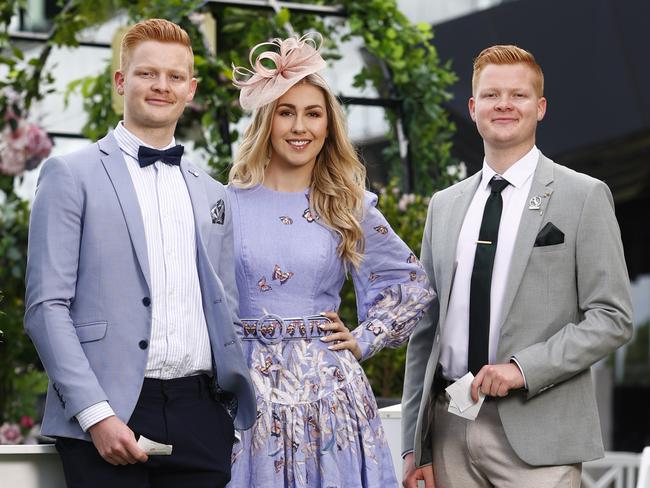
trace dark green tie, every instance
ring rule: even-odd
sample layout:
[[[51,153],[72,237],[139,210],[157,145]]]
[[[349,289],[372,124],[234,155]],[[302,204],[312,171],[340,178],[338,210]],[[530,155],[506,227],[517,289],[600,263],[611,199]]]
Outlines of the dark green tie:
[[[476,250],[471,280],[470,294],[469,323],[468,370],[476,375],[483,365],[488,364],[490,317],[490,302],[492,273],[497,244],[499,227],[503,204],[501,193],[510,183],[495,175],[490,181],[491,192],[485,204]]]

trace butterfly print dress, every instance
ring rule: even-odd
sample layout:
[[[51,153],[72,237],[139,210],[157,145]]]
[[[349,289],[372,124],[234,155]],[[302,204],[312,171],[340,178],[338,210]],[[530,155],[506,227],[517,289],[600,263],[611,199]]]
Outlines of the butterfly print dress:
[[[245,189],[228,188],[233,213],[237,282],[239,294],[242,345],[257,394],[258,417],[256,423],[233,448],[232,479],[229,488],[278,488],[282,487],[337,488],[373,488],[398,486],[374,397],[361,365],[349,351],[330,351],[320,337],[306,337],[306,329],[316,336],[317,327],[303,319],[327,311],[337,311],[340,304],[339,294],[345,279],[344,263],[336,254],[337,235],[324,226],[310,209],[307,192],[277,192],[262,186]],[[363,225],[365,236],[364,259],[359,269],[351,269],[357,300],[359,324],[353,331],[362,351],[362,361],[386,346],[397,347],[405,342],[433,297],[422,267],[376,208],[376,195],[366,192]],[[263,316],[287,319],[283,328],[264,322],[257,326],[254,320]],[[269,341],[265,337],[286,338]]]

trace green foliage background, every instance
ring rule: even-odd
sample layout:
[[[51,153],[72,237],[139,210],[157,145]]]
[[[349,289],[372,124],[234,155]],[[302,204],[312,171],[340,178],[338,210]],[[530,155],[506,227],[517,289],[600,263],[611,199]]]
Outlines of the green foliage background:
[[[210,52],[198,26],[189,21],[190,15],[204,2],[175,0],[155,0],[147,2],[115,1],[111,2],[127,9],[131,22],[151,17],[167,18],[181,24],[192,36],[195,55],[195,73],[199,83],[195,100],[179,123],[178,136],[193,141],[196,147],[203,149],[216,177],[224,180],[232,160],[231,145],[240,136],[232,127],[244,115],[237,102],[238,92],[232,85],[232,65],[248,65],[248,49],[259,42],[275,37],[288,37],[288,23],[298,34],[317,29],[326,39],[323,51],[325,59],[338,59],[340,42],[360,37],[374,62],[361,68],[354,81],[356,87],[373,86],[381,97],[397,100],[401,109],[385,111],[391,129],[387,137],[390,146],[384,151],[384,162],[401,187],[405,187],[404,163],[400,157],[397,133],[398,118],[402,120],[414,171],[413,188],[419,194],[429,194],[457,181],[444,170],[454,162],[451,156],[451,137],[456,129],[441,105],[451,97],[447,89],[457,80],[448,64],[441,62],[431,41],[433,37],[431,26],[425,23],[414,25],[399,11],[395,0],[339,1],[299,1],[294,3],[337,5],[345,6],[347,19],[325,18],[282,10],[278,13],[210,4],[210,12],[216,17],[218,33],[216,56]],[[78,89],[85,101],[83,106],[90,117],[82,132],[92,141],[102,136],[121,118],[112,111],[110,66],[100,76],[79,80],[71,89]]]
[[[393,229],[411,249],[419,257],[422,237],[426,216],[429,198],[421,195],[409,195],[402,192],[394,178],[386,187],[378,187],[374,189],[379,197],[377,207],[387,219]],[[401,347],[397,349],[384,349],[363,363],[364,370],[372,386],[375,395],[379,397],[392,398],[400,397],[403,385],[406,353],[406,347]],[[347,280],[342,291],[342,301],[339,314],[345,324],[357,324],[357,316],[354,291],[351,280]],[[400,206],[400,201],[405,197],[410,197],[408,204]]]
[[[393,178],[387,192],[382,192],[378,206],[396,231],[418,255],[426,208],[425,197],[419,196],[402,211],[398,205],[405,182],[404,162],[400,156],[397,134],[398,120],[409,142],[409,157],[413,162],[415,191],[422,196],[455,182],[445,169],[454,162],[450,155],[451,139],[454,129],[441,105],[450,96],[447,90],[456,78],[447,65],[441,62],[431,41],[433,34],[428,24],[413,24],[399,11],[395,0],[337,1],[305,0],[294,3],[341,5],[346,9],[347,18],[324,18],[312,15],[228,7],[196,0],[60,0],[61,12],[54,18],[49,40],[35,56],[30,58],[11,42],[8,27],[18,8],[27,8],[26,0],[4,0],[0,5],[0,69],[7,74],[0,79],[0,131],[5,126],[4,115],[10,110],[27,116],[33,103],[52,91],[53,80],[45,65],[54,47],[78,47],[78,35],[126,11],[130,22],[155,17],[166,18],[182,25],[192,36],[199,89],[193,104],[187,108],[177,130],[178,139],[193,141],[196,147],[203,150],[215,177],[224,181],[231,159],[231,145],[240,136],[234,127],[244,114],[237,102],[238,92],[232,85],[231,65],[246,65],[249,47],[269,38],[289,36],[288,24],[299,34],[316,29],[327,39],[323,49],[325,59],[338,59],[340,42],[361,37],[371,61],[355,76],[355,86],[373,86],[380,96],[395,100],[400,109],[385,111],[391,130],[386,136],[389,143],[383,161]],[[24,309],[24,286],[29,208],[14,192],[15,179],[0,174],[0,188],[6,197],[0,204],[0,292],[5,296],[0,305],[0,328],[4,333],[0,349],[0,420],[17,420],[20,415],[33,413],[35,395],[44,391],[46,379],[35,351],[22,329]],[[88,117],[82,133],[92,141],[101,137],[122,118],[112,110],[112,68],[108,66],[99,75],[74,82],[65,93],[66,97],[81,96]],[[395,351],[384,351],[363,364],[378,396],[400,396],[405,352],[403,348]],[[196,13],[209,11],[217,18],[217,54],[212,53],[197,23],[190,20]],[[341,314],[349,325],[356,324],[356,308],[352,288],[348,285],[344,290]],[[18,95],[22,105],[18,106],[5,94],[8,87]]]

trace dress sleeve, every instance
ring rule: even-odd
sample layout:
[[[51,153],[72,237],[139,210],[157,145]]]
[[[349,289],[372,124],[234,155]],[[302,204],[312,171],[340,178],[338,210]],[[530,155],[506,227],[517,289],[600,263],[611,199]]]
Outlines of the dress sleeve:
[[[353,268],[351,272],[356,294],[359,326],[352,331],[358,342],[362,353],[362,362],[384,347],[397,347],[403,344],[407,339],[435,296],[420,262],[408,247],[392,229],[384,217],[376,208],[377,196],[367,191],[366,194],[362,226],[365,237],[365,250],[363,260],[358,270]]]

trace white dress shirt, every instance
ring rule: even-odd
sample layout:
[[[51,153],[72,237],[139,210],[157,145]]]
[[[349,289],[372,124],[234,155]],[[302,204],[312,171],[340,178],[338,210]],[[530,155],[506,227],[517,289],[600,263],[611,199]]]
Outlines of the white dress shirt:
[[[113,133],[123,154],[137,197],[144,225],[151,286],[152,323],[145,377],[160,379],[170,379],[212,372],[212,358],[207,326],[203,310],[200,286],[196,264],[196,248],[194,215],[188,190],[179,166],[166,164],[160,161],[141,169],[137,159],[139,146],[148,146],[124,127],[120,121]],[[84,431],[99,421],[114,414],[107,402],[99,402],[76,415]],[[162,150],[167,149],[176,145],[174,139]]]
[[[442,367],[442,375],[448,379],[455,380],[465,375],[468,371],[469,313],[471,280],[478,237],[486,201],[490,194],[489,182],[496,173],[484,159],[481,181],[467,211],[459,236],[456,251],[456,267],[446,320],[441,332],[441,349],[439,361]],[[510,183],[502,192],[503,205],[491,283],[490,310],[489,359],[490,364],[495,364],[501,325],[503,320],[502,313],[503,300],[506,288],[511,260],[522,214],[526,204],[539,157],[539,150],[534,146],[529,152],[513,165],[501,176]]]

